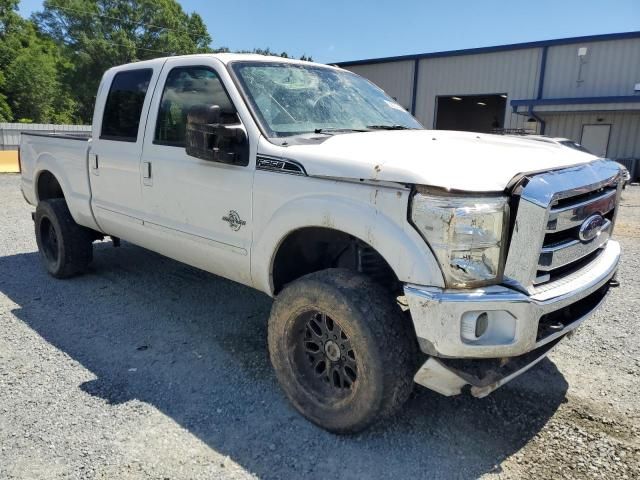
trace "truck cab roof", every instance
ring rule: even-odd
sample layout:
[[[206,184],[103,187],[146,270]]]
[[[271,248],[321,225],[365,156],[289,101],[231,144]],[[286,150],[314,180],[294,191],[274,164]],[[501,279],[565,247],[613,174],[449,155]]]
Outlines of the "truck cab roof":
[[[117,71],[126,70],[131,68],[154,67],[164,64],[168,59],[179,58],[190,58],[215,59],[226,65],[236,61],[244,61],[274,63],[284,63],[306,65],[311,65],[326,68],[340,70],[340,67],[313,62],[277,56],[248,53],[212,53],[210,54],[197,54],[176,56],[162,57],[119,65],[111,68],[107,71]]]

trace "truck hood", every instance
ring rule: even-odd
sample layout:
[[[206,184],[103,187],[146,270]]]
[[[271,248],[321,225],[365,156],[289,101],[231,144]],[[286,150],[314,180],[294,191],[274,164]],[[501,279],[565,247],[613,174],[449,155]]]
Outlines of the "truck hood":
[[[385,181],[441,187],[453,190],[495,192],[504,190],[516,175],[565,167],[595,160],[595,156],[555,144],[515,137],[464,132],[433,130],[399,130],[390,131],[360,132],[334,135],[321,143],[292,145],[283,149],[282,156],[300,162],[310,176],[317,176]]]

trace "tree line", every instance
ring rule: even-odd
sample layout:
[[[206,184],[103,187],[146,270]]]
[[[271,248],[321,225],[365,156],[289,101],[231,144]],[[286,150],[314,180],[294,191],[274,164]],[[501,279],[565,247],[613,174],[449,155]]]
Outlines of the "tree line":
[[[73,123],[90,124],[98,85],[104,71],[116,65],[165,56],[201,53],[230,52],[229,47],[211,48],[212,39],[200,15],[186,13],[176,0],[45,0],[42,10],[25,19],[18,12],[18,0],[0,0],[0,122]],[[276,53],[268,49],[254,49],[252,53],[289,57],[286,52]],[[311,57],[303,55],[300,59],[311,61]]]

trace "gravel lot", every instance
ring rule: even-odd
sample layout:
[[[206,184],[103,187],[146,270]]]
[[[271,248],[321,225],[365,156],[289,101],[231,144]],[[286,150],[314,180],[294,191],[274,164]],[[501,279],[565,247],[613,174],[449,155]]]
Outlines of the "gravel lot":
[[[96,245],[92,272],[82,277],[60,282],[48,277],[39,263],[29,208],[20,194],[18,175],[0,175],[0,474],[0,478],[161,478],[412,478],[640,478],[640,342],[638,314],[640,306],[640,186],[626,189],[616,231],[625,255],[619,274],[622,286],[614,290],[603,308],[536,368],[483,400],[462,396],[448,399],[418,386],[402,414],[355,437],[335,437],[307,423],[287,403],[275,382],[266,351],[266,322],[271,304],[269,297],[223,279],[199,271],[128,244],[114,250],[108,241]]]

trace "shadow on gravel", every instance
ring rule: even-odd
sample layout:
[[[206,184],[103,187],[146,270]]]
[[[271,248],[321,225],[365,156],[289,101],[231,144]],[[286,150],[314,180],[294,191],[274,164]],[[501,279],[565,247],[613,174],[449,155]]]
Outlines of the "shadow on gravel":
[[[545,424],[565,398],[567,383],[551,361],[545,359],[537,368],[483,400],[464,396],[446,398],[419,387],[400,415],[355,437],[336,437],[309,424],[290,407],[278,387],[270,367],[266,345],[266,325],[271,302],[265,295],[125,243],[119,250],[104,242],[96,245],[93,271],[82,277],[60,282],[45,275],[36,252],[0,258],[0,290],[21,307],[12,312],[41,336],[90,370],[98,378],[78,386],[85,392],[114,405],[134,399],[151,404],[213,448],[262,478],[283,478],[299,476],[340,478],[476,477],[490,471],[499,471],[499,462],[524,446]]]

